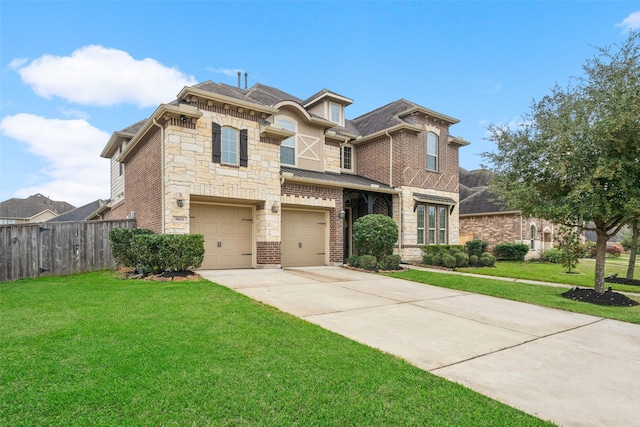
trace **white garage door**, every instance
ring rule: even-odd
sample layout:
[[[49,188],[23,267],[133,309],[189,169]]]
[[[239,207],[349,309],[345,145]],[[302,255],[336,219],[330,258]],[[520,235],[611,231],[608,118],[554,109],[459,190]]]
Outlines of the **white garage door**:
[[[283,267],[314,266],[321,265],[325,265],[326,251],[326,234],[327,226],[325,212],[312,211],[282,210],[282,227],[281,262]]]
[[[204,260],[201,268],[206,269],[252,268],[252,250],[252,207],[240,207],[192,204],[190,211],[190,227],[191,233],[204,235],[204,243],[205,249]]]

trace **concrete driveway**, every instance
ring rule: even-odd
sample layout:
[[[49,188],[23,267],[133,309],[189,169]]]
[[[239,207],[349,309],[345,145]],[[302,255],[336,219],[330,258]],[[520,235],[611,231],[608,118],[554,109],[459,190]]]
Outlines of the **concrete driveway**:
[[[364,344],[398,356],[419,367],[541,418],[566,426],[640,426],[640,325],[637,325],[437,287],[335,267],[308,267],[283,270],[246,270],[198,271],[202,276],[257,300]]]

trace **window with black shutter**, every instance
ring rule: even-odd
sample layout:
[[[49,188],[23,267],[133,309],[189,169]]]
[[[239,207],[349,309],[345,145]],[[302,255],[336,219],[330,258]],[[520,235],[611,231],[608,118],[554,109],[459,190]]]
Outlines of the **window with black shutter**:
[[[221,163],[221,126],[216,123],[212,123],[212,146],[213,150],[212,161],[215,163]]]

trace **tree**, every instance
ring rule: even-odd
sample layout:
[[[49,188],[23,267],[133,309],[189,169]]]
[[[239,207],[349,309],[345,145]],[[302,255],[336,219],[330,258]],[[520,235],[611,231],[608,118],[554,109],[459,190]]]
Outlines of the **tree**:
[[[626,279],[632,280],[634,275],[635,267],[635,263],[637,254],[638,246],[638,242],[640,234],[640,220],[635,220],[630,223],[631,229],[630,234],[623,239],[622,244],[625,250],[630,250],[630,255],[629,262],[627,270]]]
[[[569,274],[576,267],[580,259],[586,255],[586,250],[581,243],[580,234],[573,228],[562,226],[556,239],[557,245],[560,252],[560,262]]]
[[[525,215],[544,218],[571,227],[580,227],[594,231],[597,235],[596,246],[595,291],[604,292],[604,270],[607,241],[626,224],[640,218],[640,85],[640,33],[631,32],[624,44],[615,51],[610,47],[598,48],[599,53],[583,66],[584,76],[577,78],[574,84],[562,89],[557,85],[539,102],[533,102],[521,125],[516,130],[506,126],[490,125],[488,138],[497,144],[497,151],[482,153],[489,160],[496,175],[490,185],[490,190],[510,208],[521,211]],[[585,225],[591,220],[592,226]]]

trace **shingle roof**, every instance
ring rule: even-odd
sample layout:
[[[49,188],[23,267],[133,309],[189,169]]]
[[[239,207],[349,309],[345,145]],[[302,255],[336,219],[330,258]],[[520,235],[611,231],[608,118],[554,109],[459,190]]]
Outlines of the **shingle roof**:
[[[76,208],[72,205],[63,201],[54,201],[39,193],[24,199],[13,198],[0,203],[0,217],[5,218],[30,218],[46,210],[50,210],[57,214],[62,214]]]
[[[78,221],[82,221],[86,220],[92,214],[102,205],[103,201],[99,199],[82,206],[74,209],[70,211],[60,215],[45,222],[59,222]]]
[[[398,118],[398,114],[413,107],[417,107],[417,105],[406,100],[400,99],[349,121],[346,122],[357,130],[359,135],[366,136],[384,129],[403,123],[402,119]]]
[[[494,174],[490,171],[485,169],[481,169],[472,171],[468,171],[460,167],[459,176],[460,183],[464,185],[469,188],[479,187],[483,187],[488,186]]]
[[[291,167],[281,166],[281,172],[285,172],[292,173],[294,177],[307,178],[341,184],[344,188],[350,188],[350,186],[361,187],[363,186],[368,187],[374,185],[382,189],[391,190],[392,188],[386,184],[371,180],[357,175],[333,173],[331,172],[321,172],[305,170]]]
[[[141,129],[148,120],[149,119],[143,119],[138,122],[131,125],[125,128],[118,132],[125,134],[129,134],[133,136]]]
[[[413,193],[414,198],[421,201],[438,203],[439,204],[444,204],[455,205],[456,203],[454,199],[447,197],[442,196],[432,195],[417,193]]]

